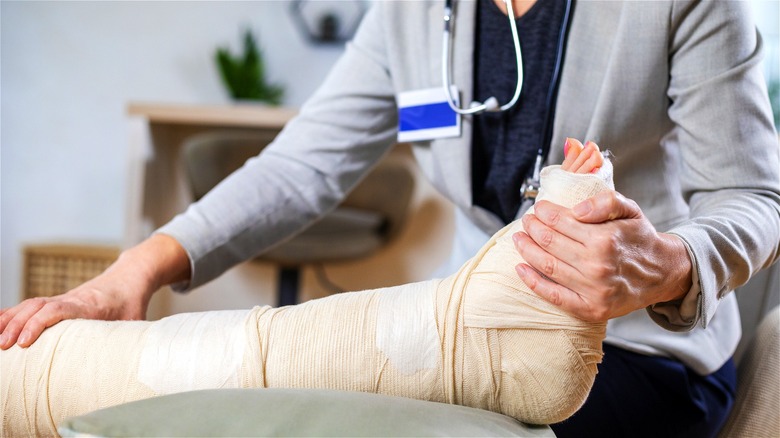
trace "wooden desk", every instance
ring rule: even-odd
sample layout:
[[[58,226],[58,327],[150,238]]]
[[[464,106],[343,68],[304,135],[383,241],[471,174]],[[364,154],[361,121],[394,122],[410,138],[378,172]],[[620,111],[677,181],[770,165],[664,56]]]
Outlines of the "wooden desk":
[[[208,130],[250,130],[267,134],[271,140],[296,113],[294,109],[244,105],[187,105],[130,103],[127,108],[130,126],[130,148],[125,235],[123,245],[128,247],[138,243],[187,207],[192,201],[180,155],[183,141],[191,135]],[[405,160],[415,175],[415,191],[407,224],[393,242],[365,259],[329,264],[327,268],[328,274],[335,283],[348,290],[357,290],[387,286],[426,279],[448,255],[453,227],[452,206],[432,189],[418,171],[408,147],[398,147],[386,159]],[[243,264],[185,296],[164,290],[157,293],[150,304],[149,319],[156,319],[178,312],[246,308],[261,304],[275,305],[276,278],[277,267],[271,263],[254,262]],[[313,272],[304,272],[300,294],[303,300],[325,296]]]
[[[274,108],[251,104],[230,106],[204,105],[186,105],[131,103],[127,109],[131,125],[129,190],[124,245],[129,246],[138,243],[154,230],[171,219],[193,200],[186,186],[180,155],[183,141],[191,135],[208,130],[248,130],[266,133],[271,140],[298,111],[286,108]]]

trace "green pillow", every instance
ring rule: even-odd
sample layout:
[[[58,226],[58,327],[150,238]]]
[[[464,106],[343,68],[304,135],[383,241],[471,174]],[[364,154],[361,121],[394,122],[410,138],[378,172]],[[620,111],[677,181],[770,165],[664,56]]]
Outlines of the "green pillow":
[[[86,436],[114,437],[119,436],[211,436],[510,436],[555,437],[548,426],[529,426],[503,415],[473,408],[366,393],[327,390],[291,389],[216,389],[195,391],[157,397],[103,409],[64,421],[58,428],[63,437]]]

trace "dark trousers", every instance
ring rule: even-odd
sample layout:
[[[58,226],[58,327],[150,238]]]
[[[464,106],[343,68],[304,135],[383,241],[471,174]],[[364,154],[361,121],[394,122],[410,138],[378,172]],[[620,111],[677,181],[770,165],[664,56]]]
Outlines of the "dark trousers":
[[[592,390],[583,407],[573,416],[565,421],[551,426],[558,438],[573,437],[714,437],[725,422],[734,401],[736,386],[736,370],[731,359],[722,368],[707,376],[700,376],[681,363],[672,359],[642,355],[609,345],[604,344],[604,356]]]

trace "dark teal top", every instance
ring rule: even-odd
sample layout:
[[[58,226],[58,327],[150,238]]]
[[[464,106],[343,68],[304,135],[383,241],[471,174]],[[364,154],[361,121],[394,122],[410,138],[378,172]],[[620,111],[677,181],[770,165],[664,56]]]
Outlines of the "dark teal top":
[[[485,112],[475,117],[472,144],[472,190],[474,203],[496,214],[507,224],[515,219],[522,200],[520,190],[523,181],[532,172],[537,152],[547,153],[551,135],[557,84],[553,80],[558,54],[564,47],[559,47],[566,14],[567,0],[540,0],[516,22],[523,56],[524,84],[520,98],[516,105],[508,111],[496,113]],[[501,105],[507,103],[514,94],[517,79],[516,58],[511,31],[507,18],[492,0],[480,0],[477,10],[474,92],[475,99],[482,102],[492,96],[496,97]]]

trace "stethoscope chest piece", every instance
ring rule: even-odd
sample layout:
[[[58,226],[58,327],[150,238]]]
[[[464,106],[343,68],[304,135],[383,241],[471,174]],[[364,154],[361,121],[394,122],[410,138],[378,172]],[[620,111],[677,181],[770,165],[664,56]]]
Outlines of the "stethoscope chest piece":
[[[521,186],[520,191],[521,199],[524,201],[530,200],[532,203],[536,198],[540,189],[540,176],[543,164],[543,157],[541,151],[539,151],[535,161],[533,171],[531,176],[527,177]]]
[[[540,181],[532,177],[528,177],[521,186],[521,190],[520,192],[522,200],[527,200],[534,201],[538,195],[540,187]]]

